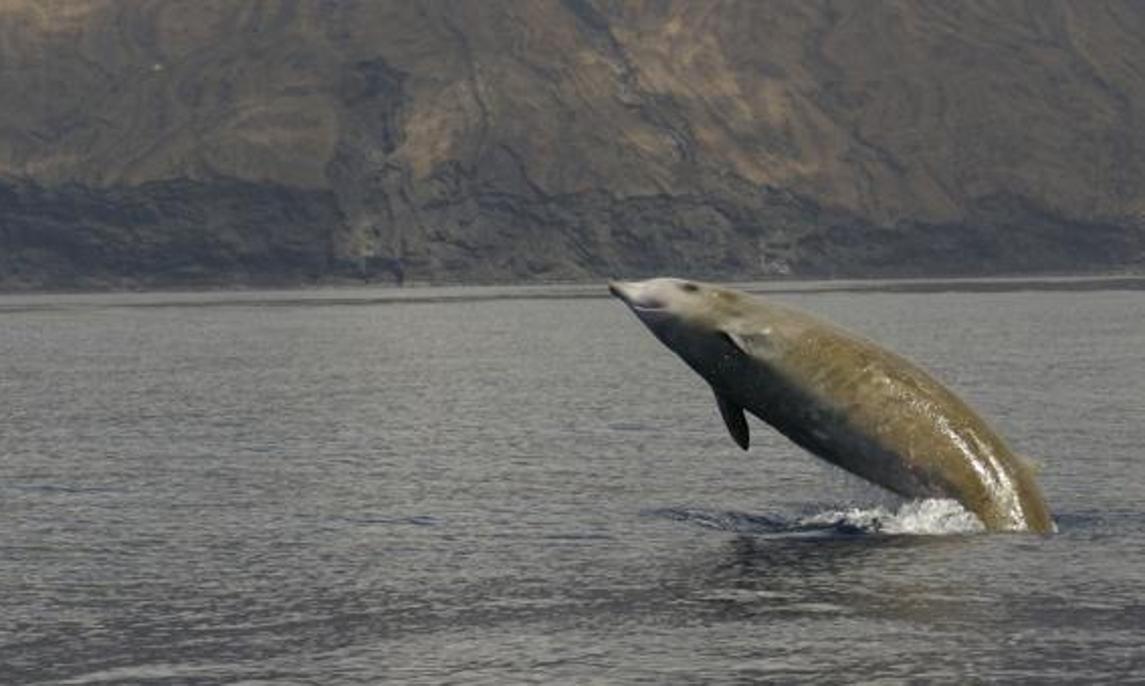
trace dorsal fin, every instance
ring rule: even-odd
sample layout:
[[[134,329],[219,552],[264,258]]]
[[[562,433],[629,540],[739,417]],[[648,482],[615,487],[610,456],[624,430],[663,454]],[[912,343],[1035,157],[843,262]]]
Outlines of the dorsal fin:
[[[735,441],[743,450],[747,450],[749,446],[749,430],[743,408],[717,392],[716,399],[720,412],[731,435]]]

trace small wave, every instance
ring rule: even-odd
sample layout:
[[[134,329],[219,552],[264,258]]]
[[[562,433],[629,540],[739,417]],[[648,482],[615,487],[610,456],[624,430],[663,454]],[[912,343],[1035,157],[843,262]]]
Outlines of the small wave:
[[[127,492],[123,489],[109,486],[83,486],[64,484],[43,483],[21,484],[17,483],[7,486],[6,488],[17,492],[35,494],[58,494],[71,495],[94,494],[121,494]]]
[[[366,514],[359,514],[355,515],[334,515],[318,518],[328,523],[349,524],[367,526],[379,524],[386,525],[406,525],[430,527],[440,525],[444,522],[441,518],[431,515],[390,516]]]
[[[907,502],[895,509],[879,506],[827,510],[804,515],[756,514],[722,511],[713,511],[697,508],[669,508],[652,511],[648,514],[719,530],[751,535],[943,535],[984,532],[984,526],[978,518],[952,499],[927,499]]]

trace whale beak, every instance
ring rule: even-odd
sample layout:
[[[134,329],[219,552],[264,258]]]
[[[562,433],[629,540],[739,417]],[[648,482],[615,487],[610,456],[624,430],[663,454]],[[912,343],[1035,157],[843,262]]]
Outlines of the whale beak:
[[[609,290],[612,295],[620,299],[637,313],[661,310],[666,307],[666,303],[660,298],[651,293],[647,282],[634,282],[613,281],[609,282]]]
[[[610,294],[618,298],[627,303],[630,302],[629,301],[626,291],[628,284],[624,282],[614,281],[610,281],[608,286]]]

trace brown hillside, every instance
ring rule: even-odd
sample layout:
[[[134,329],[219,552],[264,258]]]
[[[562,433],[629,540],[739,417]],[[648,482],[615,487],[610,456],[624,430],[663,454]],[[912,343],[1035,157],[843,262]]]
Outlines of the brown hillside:
[[[584,278],[657,272],[747,278],[776,274],[898,275],[1138,269],[1145,265],[1145,129],[1137,124],[1145,99],[1145,5],[1135,2],[896,2],[547,0],[426,2],[356,0],[0,0],[0,283],[8,287],[111,285],[406,277],[448,281]]]

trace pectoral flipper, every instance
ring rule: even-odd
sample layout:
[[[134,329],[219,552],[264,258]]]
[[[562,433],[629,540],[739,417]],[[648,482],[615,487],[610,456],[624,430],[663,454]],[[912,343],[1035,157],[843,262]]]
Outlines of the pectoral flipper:
[[[724,396],[716,393],[717,402],[720,412],[731,435],[735,441],[742,449],[747,450],[750,442],[749,430],[743,408],[733,402]]]

